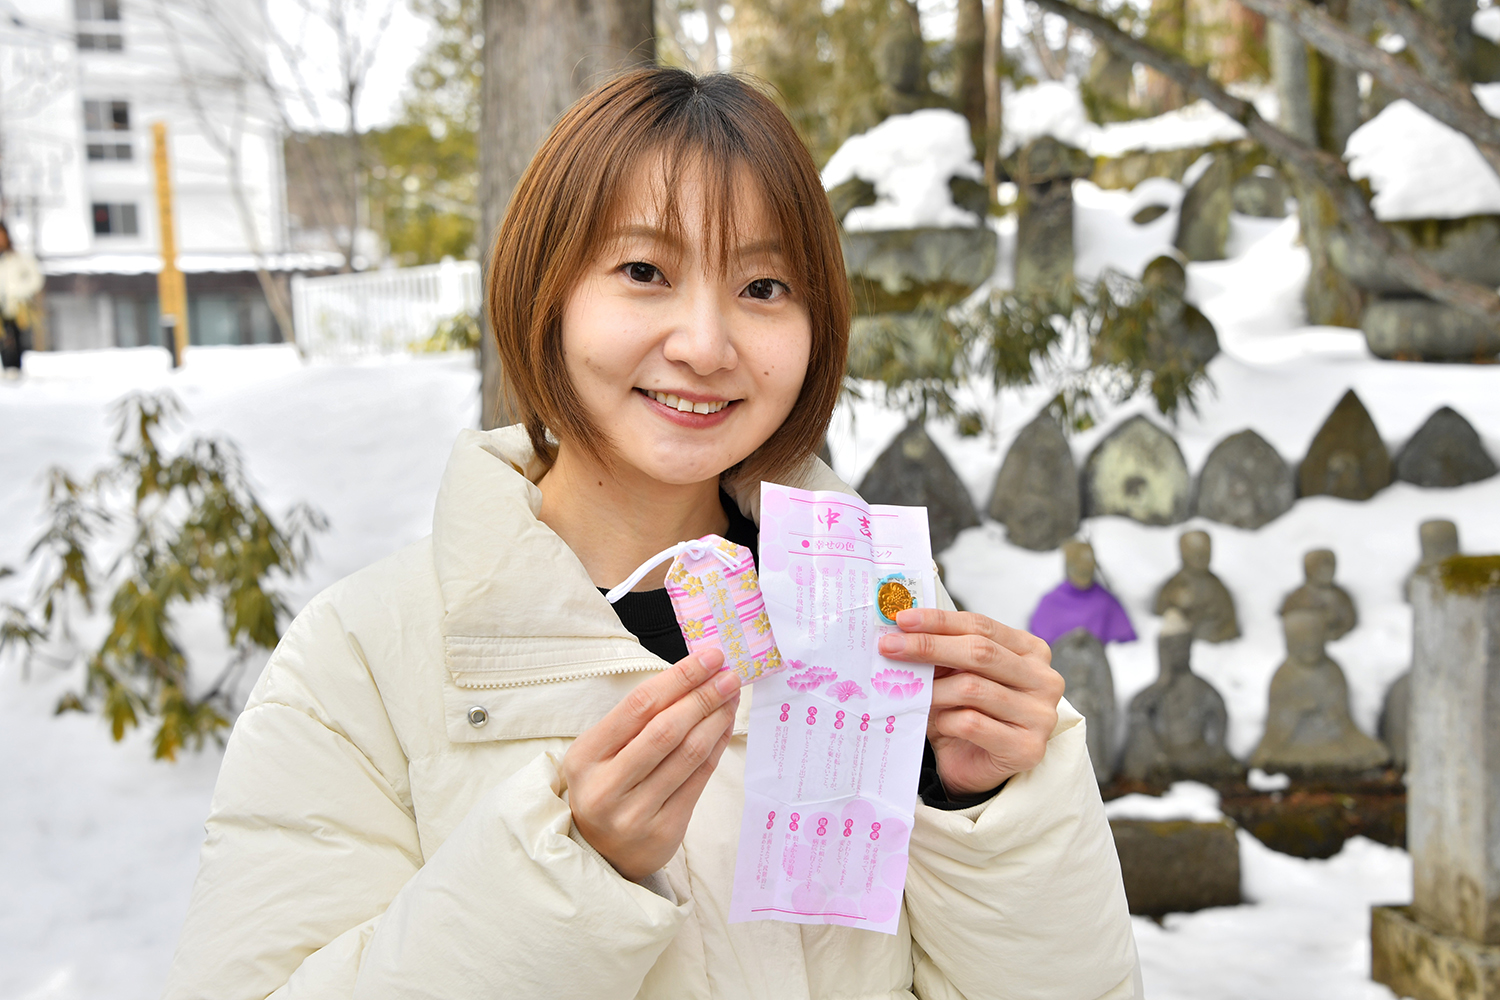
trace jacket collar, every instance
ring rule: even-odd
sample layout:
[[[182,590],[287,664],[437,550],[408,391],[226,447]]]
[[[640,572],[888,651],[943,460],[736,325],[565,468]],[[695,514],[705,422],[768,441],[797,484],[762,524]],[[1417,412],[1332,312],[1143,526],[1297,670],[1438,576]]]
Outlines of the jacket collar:
[[[455,682],[464,687],[507,687],[610,674],[661,669],[662,664],[625,629],[570,548],[538,516],[543,496],[535,484],[546,469],[534,454],[523,426],[514,425],[486,432],[468,430],[459,434],[442,481],[434,514],[433,553],[444,606],[442,629],[447,664]],[[800,488],[854,492],[814,456],[790,480]],[[730,493],[745,514],[759,523],[759,482]]]

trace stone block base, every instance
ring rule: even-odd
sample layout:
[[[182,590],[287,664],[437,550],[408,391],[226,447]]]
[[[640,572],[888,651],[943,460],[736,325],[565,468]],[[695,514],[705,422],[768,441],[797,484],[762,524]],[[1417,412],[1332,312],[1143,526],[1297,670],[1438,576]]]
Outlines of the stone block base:
[[[1370,349],[1378,357],[1401,360],[1469,362],[1495,359],[1500,353],[1500,329],[1453,307],[1423,299],[1376,299],[1366,307],[1360,324]]]
[[[1371,921],[1372,979],[1387,986],[1399,996],[1427,1000],[1500,1000],[1500,946],[1484,945],[1428,928],[1413,916],[1410,906],[1372,907]]]
[[[1227,822],[1203,823],[1188,821],[1111,820],[1111,824],[1131,914],[1157,916],[1172,912],[1190,912],[1210,907],[1237,905],[1241,902],[1239,850],[1234,826]]]

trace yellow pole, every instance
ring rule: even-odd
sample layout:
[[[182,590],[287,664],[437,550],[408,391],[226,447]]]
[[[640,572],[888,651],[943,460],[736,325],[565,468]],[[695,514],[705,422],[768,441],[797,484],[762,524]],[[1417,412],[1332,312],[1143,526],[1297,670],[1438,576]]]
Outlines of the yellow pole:
[[[172,331],[173,339],[171,345],[174,366],[181,365],[189,340],[187,305],[184,277],[177,266],[177,257],[172,188],[169,168],[166,123],[157,120],[152,126],[154,141],[154,160],[162,263],[158,278],[159,313],[164,330]]]

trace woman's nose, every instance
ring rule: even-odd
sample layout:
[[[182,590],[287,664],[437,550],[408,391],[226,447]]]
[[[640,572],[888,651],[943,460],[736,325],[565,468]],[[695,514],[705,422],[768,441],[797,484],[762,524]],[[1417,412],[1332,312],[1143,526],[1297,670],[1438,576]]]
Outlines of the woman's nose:
[[[686,290],[681,299],[682,307],[673,317],[672,326],[664,345],[666,360],[687,364],[698,375],[705,376],[717,371],[733,367],[738,359],[732,342],[729,315],[717,289],[702,286]]]

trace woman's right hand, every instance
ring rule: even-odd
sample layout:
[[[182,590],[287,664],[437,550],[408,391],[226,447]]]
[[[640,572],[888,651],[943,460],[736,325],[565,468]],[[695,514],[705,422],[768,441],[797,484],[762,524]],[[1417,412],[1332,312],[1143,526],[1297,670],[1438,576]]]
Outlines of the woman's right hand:
[[[696,802],[729,742],[739,698],[740,678],[734,671],[720,671],[724,655],[714,648],[694,653],[637,687],[594,726],[577,737],[561,762],[574,824],[587,842],[624,877],[636,882],[661,869],[680,846]]]

